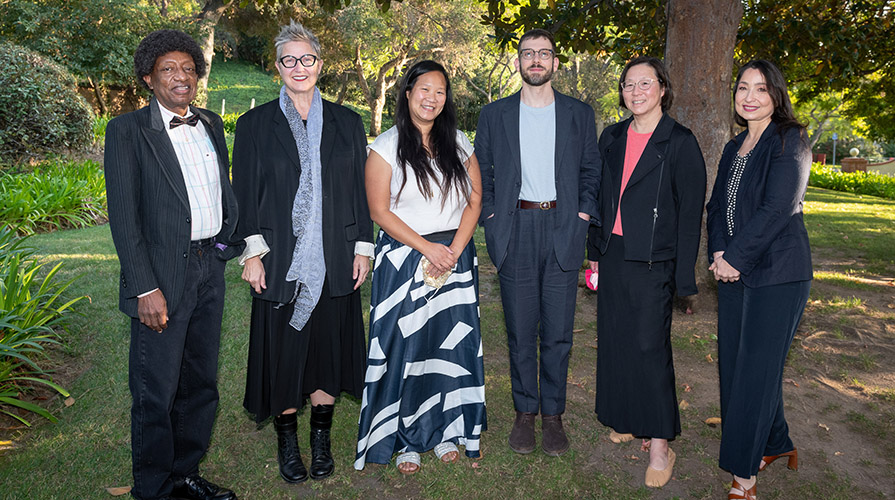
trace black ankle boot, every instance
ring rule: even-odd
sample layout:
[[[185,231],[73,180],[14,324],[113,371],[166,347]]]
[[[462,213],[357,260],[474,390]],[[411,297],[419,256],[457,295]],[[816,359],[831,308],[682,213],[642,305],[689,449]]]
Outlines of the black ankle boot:
[[[274,424],[277,434],[279,471],[282,478],[289,483],[300,483],[308,479],[308,473],[306,468],[302,461],[297,441],[297,418],[295,413],[291,414],[286,414],[275,417]]]
[[[310,443],[312,455],[312,461],[310,469],[310,475],[312,479],[323,479],[331,475],[334,470],[334,461],[331,453],[330,432],[334,409],[334,405],[320,405],[311,407],[311,420]]]

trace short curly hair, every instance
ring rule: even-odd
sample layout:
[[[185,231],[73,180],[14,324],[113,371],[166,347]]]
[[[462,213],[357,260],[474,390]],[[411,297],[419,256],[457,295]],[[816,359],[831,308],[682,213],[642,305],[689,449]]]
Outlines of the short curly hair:
[[[157,59],[162,56],[171,52],[182,52],[191,56],[194,61],[198,78],[204,77],[207,67],[203,53],[197,42],[188,34],[178,30],[165,29],[155,31],[146,36],[139,44],[134,54],[134,72],[139,84],[148,90],[152,91],[143,79],[143,77],[152,73]]]

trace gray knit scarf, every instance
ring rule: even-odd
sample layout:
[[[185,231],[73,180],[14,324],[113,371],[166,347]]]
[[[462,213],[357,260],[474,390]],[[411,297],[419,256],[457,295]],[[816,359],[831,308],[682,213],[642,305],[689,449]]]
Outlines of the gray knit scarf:
[[[287,120],[298,149],[301,167],[299,186],[295,195],[292,210],[292,220],[293,232],[297,239],[286,281],[296,281],[294,312],[289,325],[300,331],[306,324],[319,299],[326,273],[322,237],[322,190],[320,148],[323,125],[323,110],[322,99],[319,91],[315,87],[306,127],[283,86],[280,93],[280,107]]]

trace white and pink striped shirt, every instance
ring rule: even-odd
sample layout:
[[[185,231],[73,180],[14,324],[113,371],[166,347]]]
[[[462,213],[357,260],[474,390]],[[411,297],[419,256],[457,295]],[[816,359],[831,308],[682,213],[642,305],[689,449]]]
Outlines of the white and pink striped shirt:
[[[180,165],[188,195],[191,212],[191,240],[198,240],[213,237],[220,232],[222,225],[222,194],[218,158],[211,139],[202,121],[195,126],[182,125],[172,129],[167,125],[176,114],[159,104],[162,119]]]

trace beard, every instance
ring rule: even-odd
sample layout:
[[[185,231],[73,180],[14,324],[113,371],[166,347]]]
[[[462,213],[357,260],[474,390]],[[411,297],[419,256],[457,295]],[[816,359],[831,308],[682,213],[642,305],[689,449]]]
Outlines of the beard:
[[[548,82],[552,79],[553,72],[552,65],[550,67],[538,65],[537,66],[545,70],[539,74],[533,74],[529,71],[536,66],[535,66],[534,64],[527,69],[520,69],[520,76],[525,83],[532,86],[540,86]]]

